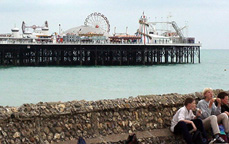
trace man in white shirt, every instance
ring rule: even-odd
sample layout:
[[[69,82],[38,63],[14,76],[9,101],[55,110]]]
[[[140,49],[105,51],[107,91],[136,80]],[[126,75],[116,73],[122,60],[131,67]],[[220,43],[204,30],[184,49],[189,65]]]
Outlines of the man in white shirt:
[[[191,111],[196,109],[196,103],[194,99],[192,98],[186,98],[185,102],[183,107],[179,109],[173,117],[172,121],[171,122],[171,128],[170,128],[173,133],[176,134],[182,133],[183,137],[187,144],[193,144],[192,141],[192,137],[189,131],[193,129],[195,132],[197,129],[202,132],[203,136],[207,142],[207,138],[206,133],[203,126],[202,120],[196,118],[201,115],[201,111],[197,111],[196,117],[193,113],[193,112]]]

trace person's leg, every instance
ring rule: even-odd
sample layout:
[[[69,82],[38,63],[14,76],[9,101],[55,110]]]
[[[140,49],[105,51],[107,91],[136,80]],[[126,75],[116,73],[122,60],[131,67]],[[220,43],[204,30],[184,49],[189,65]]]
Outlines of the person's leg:
[[[227,138],[228,140],[229,138],[229,121],[228,117],[226,113],[221,113],[221,114],[217,116],[218,122],[219,124],[222,123],[224,127]]]
[[[206,128],[209,124],[211,126],[214,136],[215,139],[213,140],[217,143],[224,143],[225,141],[219,136],[220,132],[218,124],[217,117],[214,115],[212,115],[207,118],[203,120],[204,128],[206,125]]]
[[[212,115],[207,118],[203,120],[203,124],[205,129],[206,130],[210,129],[210,126],[212,128],[214,136],[215,135],[220,133],[220,131],[218,126],[217,117],[214,115]]]
[[[201,119],[194,119],[193,121],[195,125],[197,128],[198,129],[202,132],[203,136],[203,137],[207,139],[207,135],[203,125],[203,123]]]
[[[229,133],[229,128],[228,117],[226,113],[221,113],[221,114],[217,116],[217,119],[218,123],[222,123],[225,129],[225,132],[228,133]]]
[[[178,123],[174,128],[174,132],[175,134],[182,133],[183,137],[187,144],[192,144],[192,138],[190,132],[189,134],[189,129],[186,123],[182,121],[178,122]]]

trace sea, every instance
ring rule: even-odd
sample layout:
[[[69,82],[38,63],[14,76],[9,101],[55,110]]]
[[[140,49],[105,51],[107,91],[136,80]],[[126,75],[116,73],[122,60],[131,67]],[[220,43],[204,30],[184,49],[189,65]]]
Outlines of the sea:
[[[14,66],[6,67],[0,66],[0,106],[20,106],[26,103],[31,103],[35,104],[39,102],[65,102],[75,100],[82,100],[93,101],[105,99],[110,99],[134,97],[141,95],[163,94],[174,93],[184,94],[196,92],[201,92],[206,87],[217,89],[229,90],[229,50],[215,49],[201,49],[201,63],[189,64],[173,64],[163,65],[141,66],[78,66],[64,67],[60,66],[30,67],[18,67]]]

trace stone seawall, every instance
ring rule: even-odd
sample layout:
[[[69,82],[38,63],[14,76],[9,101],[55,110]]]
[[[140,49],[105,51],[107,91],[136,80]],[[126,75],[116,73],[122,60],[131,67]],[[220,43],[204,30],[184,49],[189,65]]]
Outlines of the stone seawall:
[[[151,132],[160,129],[169,129],[172,117],[175,113],[183,104],[185,98],[192,97],[198,101],[202,98],[202,94],[199,92],[188,94],[183,95],[174,93],[172,94],[139,96],[134,98],[109,100],[89,101],[78,101],[49,103],[25,104],[19,107],[0,107],[0,139],[2,144],[14,143],[18,144],[23,143],[23,144],[28,143],[47,143],[45,144],[54,143],[61,143],[59,142],[74,140],[81,136],[87,139],[91,139],[99,137],[104,137],[112,135],[116,135],[148,131]],[[149,143],[162,143],[166,141],[166,139],[159,139],[155,138],[147,138]],[[214,90],[215,95],[216,94],[223,90]],[[172,142],[171,138],[166,138],[171,144]],[[143,135],[142,142],[146,141]]]

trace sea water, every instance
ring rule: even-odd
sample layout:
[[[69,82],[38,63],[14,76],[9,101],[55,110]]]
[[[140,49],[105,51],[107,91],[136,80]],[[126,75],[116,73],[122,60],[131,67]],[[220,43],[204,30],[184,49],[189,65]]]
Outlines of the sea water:
[[[127,98],[131,96],[135,97],[139,95],[159,94],[176,93],[184,94],[187,93],[200,92],[206,87],[210,87],[214,89],[220,89],[229,90],[229,50],[201,50],[201,63],[189,64],[175,64],[163,65],[141,66],[81,66],[61,67],[59,66],[53,67],[48,66],[44,67],[0,67],[0,105],[5,106],[19,106],[25,103],[52,102],[62,101],[63,102],[75,100],[97,100],[104,99]]]

